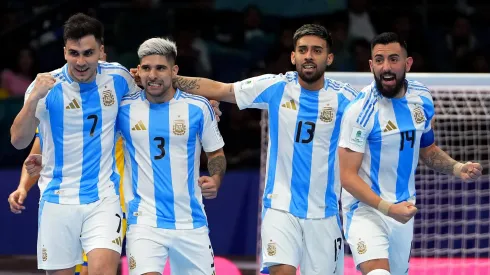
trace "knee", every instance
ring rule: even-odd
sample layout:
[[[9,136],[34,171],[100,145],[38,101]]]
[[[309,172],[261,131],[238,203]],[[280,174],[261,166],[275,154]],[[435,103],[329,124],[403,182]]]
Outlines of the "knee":
[[[366,274],[367,275],[390,275],[392,274],[388,271],[384,269],[377,269],[373,270]]]
[[[296,267],[284,264],[280,264],[278,265],[270,266],[269,269],[270,275],[296,275]]]
[[[363,275],[390,275],[390,267],[388,259],[375,259],[373,260],[369,260],[364,262],[360,264],[360,269]]]

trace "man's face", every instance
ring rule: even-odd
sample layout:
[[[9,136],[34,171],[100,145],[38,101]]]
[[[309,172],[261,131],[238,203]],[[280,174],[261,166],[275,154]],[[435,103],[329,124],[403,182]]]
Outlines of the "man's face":
[[[311,84],[323,77],[325,71],[328,65],[332,64],[333,58],[333,54],[328,54],[327,43],[324,39],[314,35],[307,35],[299,38],[295,46],[295,50],[291,54],[291,63],[296,66],[296,69],[300,78],[307,83]]]
[[[67,61],[69,74],[76,82],[84,83],[93,81],[97,72],[98,62],[102,52],[104,51],[104,46],[98,43],[93,35],[87,35],[78,40],[71,39],[67,40],[64,49],[65,60]]]
[[[138,75],[140,76],[141,82],[145,90],[149,94],[154,97],[160,97],[164,95],[172,85],[172,79],[174,75],[177,75],[178,71],[178,66],[173,64],[173,61],[169,62],[165,56],[159,55],[150,55],[142,58],[138,67]]]
[[[396,97],[402,90],[404,84],[406,72],[410,70],[413,61],[411,57],[407,57],[406,51],[401,47],[399,43],[390,43],[386,45],[379,44],[374,47],[372,51],[372,58],[369,62],[371,71],[374,75],[377,88],[383,96],[390,98]]]

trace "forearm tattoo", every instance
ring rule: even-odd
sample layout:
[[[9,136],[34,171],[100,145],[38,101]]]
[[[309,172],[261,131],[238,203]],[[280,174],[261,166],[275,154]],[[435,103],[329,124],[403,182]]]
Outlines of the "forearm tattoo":
[[[210,175],[212,176],[217,175],[221,177],[225,174],[226,168],[226,160],[225,156],[220,155],[222,156],[217,156],[210,159],[209,158],[208,165],[208,170]]]
[[[198,90],[200,87],[199,83],[200,79],[201,78],[190,78],[178,76],[178,77],[172,79],[172,82],[174,87],[186,92],[192,93],[193,90]]]
[[[432,169],[438,172],[449,175],[453,175],[453,168],[457,161],[451,158],[448,154],[443,151],[438,147],[433,148],[435,149],[430,150],[427,154],[423,155],[422,159],[427,166]]]

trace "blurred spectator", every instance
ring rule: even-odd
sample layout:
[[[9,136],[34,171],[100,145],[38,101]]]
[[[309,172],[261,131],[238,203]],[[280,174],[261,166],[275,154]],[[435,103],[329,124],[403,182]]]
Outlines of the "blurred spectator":
[[[28,48],[24,48],[20,50],[16,56],[15,63],[11,67],[11,69],[6,69],[2,71],[1,76],[1,84],[3,89],[7,90],[10,96],[15,97],[23,97],[28,87],[31,83],[33,81],[35,72],[34,67],[34,54],[32,50]]]
[[[368,11],[368,0],[350,0],[348,12],[349,16],[349,36],[352,38],[363,38],[370,42],[376,35],[376,32],[371,19],[370,15]]]
[[[353,56],[354,62],[354,71],[357,72],[370,72],[369,60],[371,59],[371,53],[370,42],[364,39],[360,38],[361,39],[356,39],[352,41],[351,46],[351,55]]]
[[[294,31],[289,28],[283,28],[281,33],[278,38],[276,42],[271,48],[268,55],[265,60],[267,73],[277,74],[296,69],[291,63],[291,53],[294,48],[293,41],[293,37]]]
[[[342,12],[332,15],[329,30],[331,32],[333,43],[331,51],[334,55],[334,60],[332,64],[328,69],[335,71],[351,71],[354,69],[351,54],[349,50],[349,36],[348,38],[349,20],[347,14]]]

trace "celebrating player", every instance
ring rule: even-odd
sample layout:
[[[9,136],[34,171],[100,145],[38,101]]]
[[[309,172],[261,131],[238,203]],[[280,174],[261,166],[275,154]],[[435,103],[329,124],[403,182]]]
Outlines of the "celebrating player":
[[[139,91],[128,71],[117,63],[107,63],[97,61],[103,53],[103,28],[101,23],[95,19],[82,14],[76,14],[68,19],[64,28],[65,56],[67,63],[64,67],[50,73],[38,75],[26,93],[25,105],[16,118],[11,128],[12,144],[19,149],[25,148],[31,141],[37,126],[42,140],[42,152],[44,166],[39,179],[41,195],[39,214],[38,249],[38,267],[47,271],[48,274],[73,274],[75,265],[82,263],[82,249],[86,252],[90,263],[88,273],[101,274],[116,274],[122,243],[122,214],[118,193],[119,176],[115,171],[114,148],[115,122],[120,102],[123,95]]]
[[[210,199],[215,198],[226,169],[226,162],[223,150],[224,143],[218,128],[213,109],[207,99],[177,90],[172,86],[172,78],[178,73],[178,67],[175,63],[177,49],[174,42],[161,38],[151,38],[140,45],[138,52],[140,62],[138,73],[145,91],[123,98],[117,122],[117,128],[123,137],[126,160],[125,166],[126,176],[125,180],[126,200],[128,204],[128,215],[127,254],[131,274],[161,274],[168,256],[173,274],[214,274],[214,257],[208,233],[207,220],[202,201],[202,197]],[[210,176],[199,177],[199,168],[201,146],[207,154]]]
[[[373,275],[404,274],[408,272],[410,252],[413,235],[413,217],[416,213],[414,176],[419,157],[430,168],[445,174],[451,174],[464,180],[474,180],[481,176],[481,164],[468,162],[464,164],[456,161],[435,145],[431,121],[434,116],[434,105],[429,89],[419,82],[405,79],[405,74],[409,71],[413,61],[407,54],[407,45],[395,33],[383,33],[374,38],[371,45],[371,59],[369,63],[374,76],[374,81],[363,89],[358,97],[346,110],[342,124],[339,153],[340,174],[342,185],[346,192],[342,192],[342,201],[345,220],[344,225],[346,239],[350,246],[356,264],[363,274]]]
[[[356,91],[346,84],[324,77],[325,68],[333,62],[333,55],[330,51],[332,44],[331,37],[324,27],[316,25],[304,25],[296,31],[293,38],[295,47],[291,55],[291,61],[296,67],[296,72],[288,72],[283,75],[263,75],[232,84],[227,84],[206,79],[179,76],[174,79],[174,85],[182,90],[214,99],[235,103],[240,109],[249,108],[267,109],[269,113],[269,145],[266,184],[263,199],[263,218],[261,231],[263,272],[268,272],[267,267],[271,274],[296,274],[296,268],[301,265],[302,274],[343,274],[343,247],[338,208],[338,196],[340,189],[340,182],[338,177],[336,154],[341,119],[345,107],[357,95]]]

